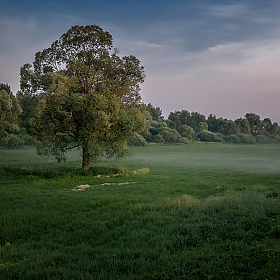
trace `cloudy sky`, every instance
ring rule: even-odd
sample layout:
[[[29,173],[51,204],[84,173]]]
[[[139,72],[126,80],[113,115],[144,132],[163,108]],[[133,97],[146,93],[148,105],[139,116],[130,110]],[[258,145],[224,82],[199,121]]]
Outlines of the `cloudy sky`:
[[[234,119],[242,117],[249,112],[258,113],[262,118],[269,117],[273,121],[280,122],[280,0],[274,0],[154,0],[82,0],[78,1],[68,0],[39,1],[35,0],[1,0],[0,21],[0,83],[9,83],[14,93],[19,89],[19,69],[24,64],[33,62],[35,53],[48,47],[73,25],[97,24],[112,34],[115,46],[121,51],[120,55],[134,55],[142,62],[147,76],[141,92],[145,103],[150,103],[163,109],[163,114],[167,117],[170,111],[180,110],[197,111],[207,116],[212,113],[219,117]]]

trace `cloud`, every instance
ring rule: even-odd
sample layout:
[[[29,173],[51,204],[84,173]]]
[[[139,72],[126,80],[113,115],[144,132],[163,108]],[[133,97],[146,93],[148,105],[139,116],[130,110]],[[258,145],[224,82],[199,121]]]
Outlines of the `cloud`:
[[[8,82],[15,93],[19,86],[19,69],[24,63],[33,61],[35,53],[47,47],[64,33],[73,25],[97,24],[111,33],[114,39],[114,46],[120,49],[122,55],[136,55],[145,67],[147,79],[143,85],[142,95],[145,101],[161,107],[166,115],[171,111],[182,109],[201,112],[206,115],[210,113],[229,118],[238,118],[251,111],[270,117],[280,122],[279,109],[279,78],[280,42],[279,38],[280,24],[280,2],[275,0],[261,1],[164,1],[136,2],[130,1],[123,6],[108,1],[104,4],[100,4],[93,9],[93,2],[86,2],[85,7],[72,0],[65,10],[61,0],[54,9],[42,10],[37,13],[33,11],[23,11],[21,16],[12,15],[0,17],[0,28],[1,32],[0,51],[1,68],[0,72],[1,82]]]
[[[33,63],[35,53],[49,47],[52,42],[60,37],[62,33],[66,31],[71,26],[70,22],[74,22],[73,18],[64,16],[63,21],[64,24],[58,24],[61,20],[61,15],[59,15],[46,24],[44,24],[44,19],[31,16],[27,17],[16,16],[4,17],[6,16],[0,17],[0,28],[1,32],[0,51],[0,59],[1,63],[0,74],[1,79],[0,83],[8,83],[11,87],[12,90],[15,94],[19,89],[19,71],[21,66],[26,63]]]
[[[248,5],[244,3],[240,3],[236,2],[237,3],[217,4],[216,4],[209,6],[208,5],[206,9],[205,7],[205,14],[211,16],[224,19],[234,18],[238,18],[242,17],[247,16],[247,15],[249,11],[249,7]]]
[[[276,121],[280,122],[278,111],[280,104],[279,93],[280,85],[279,78],[280,68],[279,64],[280,56],[280,40],[273,40],[261,42],[238,42],[218,45],[196,53],[185,53],[185,56],[173,54],[172,59],[166,55],[166,60],[161,62],[157,67],[152,64],[157,60],[148,61],[147,68],[154,67],[150,77],[148,74],[146,83],[143,87],[142,95],[145,101],[154,104],[163,108],[165,115],[174,110],[185,109],[192,111],[198,111],[206,115],[213,113],[220,116],[233,119],[244,116],[248,112],[255,112],[260,114],[264,117],[270,117]],[[165,57],[161,55],[162,60]]]

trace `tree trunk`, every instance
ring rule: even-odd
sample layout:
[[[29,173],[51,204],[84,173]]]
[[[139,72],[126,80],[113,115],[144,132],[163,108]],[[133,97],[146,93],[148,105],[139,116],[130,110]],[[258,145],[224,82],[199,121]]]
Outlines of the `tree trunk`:
[[[86,145],[83,147],[82,162],[82,168],[88,170],[89,168],[90,157],[90,153],[88,147],[88,145]]]

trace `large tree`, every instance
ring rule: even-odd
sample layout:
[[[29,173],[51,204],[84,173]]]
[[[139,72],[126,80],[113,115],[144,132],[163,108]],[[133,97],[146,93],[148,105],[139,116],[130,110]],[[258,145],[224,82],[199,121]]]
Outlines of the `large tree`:
[[[113,37],[96,24],[86,26],[73,26],[68,32],[64,34],[48,48],[40,52],[36,53],[33,68],[29,65],[25,65],[21,70],[21,91],[33,94],[38,94],[42,97],[37,107],[37,115],[33,123],[33,128],[39,142],[37,153],[44,155],[53,155],[59,161],[65,158],[67,151],[73,148],[80,148],[82,152],[82,167],[88,170],[90,162],[103,156],[120,157],[126,155],[127,141],[132,140],[136,132],[143,130],[145,121],[145,108],[141,101],[140,90],[140,85],[144,80],[144,70],[137,58],[133,56],[119,57],[117,50],[112,51]]]

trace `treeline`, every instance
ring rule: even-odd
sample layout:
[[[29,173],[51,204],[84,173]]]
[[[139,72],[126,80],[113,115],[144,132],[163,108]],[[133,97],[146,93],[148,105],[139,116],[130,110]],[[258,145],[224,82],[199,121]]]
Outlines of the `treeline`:
[[[38,103],[40,97],[35,95],[29,94],[28,93],[24,94],[20,91],[17,92],[16,96],[13,94],[9,85],[1,83],[0,86],[0,146],[7,148],[20,148],[24,146],[29,146],[34,145],[35,141],[32,134],[31,125],[32,119],[35,114],[35,107],[34,105]]]
[[[248,113],[242,118],[231,120],[216,117],[215,115],[211,114],[206,118],[204,115],[197,112],[190,112],[186,110],[171,112],[166,120],[163,116],[160,107],[155,107],[149,103],[146,107],[145,118],[146,116],[146,128],[129,144],[134,145],[144,145],[148,142],[165,143],[189,143],[197,141],[216,142],[241,143],[253,144],[254,143],[280,143],[280,129],[278,123],[272,123],[269,118],[261,120],[259,115],[252,113]],[[32,129],[32,122],[36,114],[36,106],[41,98],[40,94],[32,94],[24,83],[23,75],[21,75],[21,87],[25,89],[17,92],[16,97],[12,92],[8,84],[0,83],[0,146],[8,148],[18,148],[35,144],[34,133]]]
[[[272,123],[271,118],[260,119],[260,116],[254,113],[247,113],[243,118],[239,118],[235,120],[230,120],[216,117],[215,115],[211,114],[206,118],[204,115],[197,112],[190,112],[186,110],[170,112],[167,120],[163,118],[162,111],[159,107],[155,107],[149,103],[146,107],[146,113],[147,129],[137,136],[135,140],[130,144],[137,145],[145,145],[146,142],[167,143],[190,143],[195,141],[220,142],[252,144],[257,143],[280,143],[280,128],[277,122]]]

